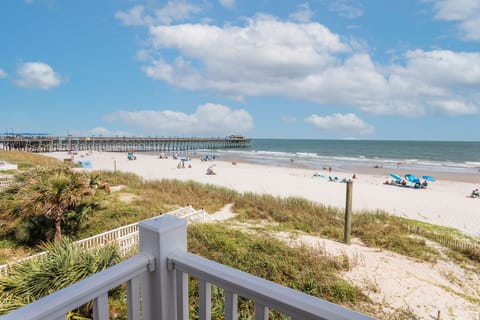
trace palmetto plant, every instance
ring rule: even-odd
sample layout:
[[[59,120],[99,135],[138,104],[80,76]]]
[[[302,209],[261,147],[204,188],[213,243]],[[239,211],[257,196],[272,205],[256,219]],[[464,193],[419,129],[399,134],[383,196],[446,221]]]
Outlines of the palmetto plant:
[[[54,243],[47,243],[42,246],[42,250],[49,251],[47,255],[35,258],[13,266],[7,275],[0,277],[0,314],[4,314],[72,284],[93,274],[99,272],[120,261],[120,257],[118,248],[113,246],[101,248],[97,250],[85,250],[72,243],[68,238],[64,237],[63,239]]]
[[[40,232],[45,234],[38,235],[37,238],[44,239],[50,239],[48,232],[54,228],[54,236],[55,240],[60,240],[62,236],[62,226],[67,222],[76,223],[80,222],[84,211],[87,207],[85,200],[90,195],[92,190],[91,186],[90,179],[87,175],[81,172],[76,172],[66,167],[58,167],[54,168],[37,168],[27,172],[23,173],[17,177],[17,185],[9,191],[10,195],[10,202],[7,208],[11,213],[12,217],[17,221],[17,238],[30,240],[32,233],[36,233]],[[54,224],[50,228],[48,224]]]

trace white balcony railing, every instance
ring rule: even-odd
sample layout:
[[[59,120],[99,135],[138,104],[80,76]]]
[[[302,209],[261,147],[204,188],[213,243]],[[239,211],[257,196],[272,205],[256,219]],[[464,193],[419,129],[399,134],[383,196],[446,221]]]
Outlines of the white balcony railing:
[[[112,243],[118,243],[122,257],[124,257],[131,252],[138,244],[138,223],[139,222],[124,226],[111,230],[77,241],[76,244],[84,249],[96,249]],[[192,206],[187,206],[165,213],[190,221],[201,219],[202,222],[206,222],[210,217],[203,209],[199,210],[195,210]],[[0,277],[8,273],[10,268],[15,265],[39,256],[46,255],[48,252],[41,252],[36,254],[22,258],[6,264],[0,265]]]
[[[211,307],[211,286],[215,285],[225,290],[225,312],[224,319],[230,320],[237,319],[237,300],[239,296],[252,300],[255,304],[255,320],[268,320],[268,310],[273,309],[290,316],[293,320],[352,320],[373,319],[367,316],[266,280],[194,255],[187,252],[186,220],[169,215],[165,215],[158,218],[146,220],[139,223],[140,254],[66,288],[1,317],[0,320],[39,320],[48,319],[57,320],[64,319],[67,313],[89,301],[94,301],[94,320],[108,320],[108,291],[123,283],[127,283],[127,307],[129,320],[185,320],[189,319],[188,288],[188,275],[199,279],[199,316],[201,320],[210,319]]]

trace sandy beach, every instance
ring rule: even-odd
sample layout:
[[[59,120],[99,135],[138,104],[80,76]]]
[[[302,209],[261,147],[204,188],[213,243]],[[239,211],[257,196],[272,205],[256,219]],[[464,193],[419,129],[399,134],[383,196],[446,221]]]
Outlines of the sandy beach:
[[[240,192],[264,193],[282,197],[302,197],[326,205],[341,208],[345,206],[346,184],[338,182],[328,182],[328,175],[340,178],[352,178],[353,172],[339,172],[334,169],[331,173],[320,168],[318,172],[321,176],[314,176],[315,171],[302,168],[270,166],[240,162],[233,165],[231,161],[203,161],[194,158],[187,162],[185,168],[177,169],[179,161],[172,158],[162,159],[155,155],[137,153],[137,160],[128,160],[126,153],[92,152],[82,152],[74,156],[74,162],[91,160],[92,170],[116,170],[135,173],[147,179],[166,179],[191,180],[230,188]],[[438,181],[431,183],[425,190],[387,185],[383,184],[388,177],[388,171],[381,168],[360,171],[354,168],[356,175],[353,188],[353,211],[382,210],[395,215],[440,225],[454,228],[473,236],[480,237],[480,200],[468,197],[474,187],[480,187],[471,177],[446,173],[433,173]],[[72,158],[65,152],[45,154],[59,159]],[[216,175],[206,175],[207,168],[213,165]],[[423,172],[418,175],[430,174]]]

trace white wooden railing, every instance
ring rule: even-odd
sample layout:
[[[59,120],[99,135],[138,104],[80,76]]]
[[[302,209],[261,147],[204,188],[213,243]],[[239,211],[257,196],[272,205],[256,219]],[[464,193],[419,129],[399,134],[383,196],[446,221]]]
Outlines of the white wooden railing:
[[[77,241],[76,244],[81,247],[88,250],[88,249],[99,248],[112,243],[118,243],[121,255],[124,257],[131,253],[134,248],[138,245],[138,222],[125,226],[121,227],[87,238]],[[167,214],[176,216],[180,218],[189,220],[195,217],[200,216],[206,222],[209,218],[208,214],[203,209],[199,210],[195,210],[192,206],[189,206],[168,212]],[[5,275],[13,265],[32,259],[32,258],[47,254],[47,252],[41,252],[36,254],[23,258],[7,264],[0,265],[0,276]]]
[[[229,320],[237,319],[237,300],[239,296],[252,300],[255,304],[255,320],[267,320],[269,308],[290,316],[294,320],[360,320],[372,318],[345,308],[240,271],[194,255],[187,252],[187,221],[170,215],[164,215],[158,218],[145,220],[139,224],[140,253],[129,259],[88,278],[1,317],[0,320],[41,320],[45,319],[62,320],[69,311],[89,301],[93,301],[93,316],[95,320],[105,320],[109,319],[108,308],[108,291],[124,283],[127,284],[127,301],[128,319],[133,320],[189,320],[188,287],[188,275],[199,278],[199,320],[210,320],[211,306],[211,286],[215,285],[225,290],[225,309],[224,319]]]
[[[3,192],[13,183],[12,180],[0,180],[0,192]]]

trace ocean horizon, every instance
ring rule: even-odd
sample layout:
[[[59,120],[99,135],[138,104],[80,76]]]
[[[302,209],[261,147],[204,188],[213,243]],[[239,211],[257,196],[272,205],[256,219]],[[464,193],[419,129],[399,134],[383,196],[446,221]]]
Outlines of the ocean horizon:
[[[379,167],[395,169],[399,168],[413,170],[424,170],[457,173],[480,173],[480,142],[468,141],[429,141],[375,140],[325,140],[303,139],[258,139],[251,139],[250,147],[239,149],[219,149],[214,152],[220,158],[245,160],[253,163],[289,166],[293,165],[316,169],[333,166],[340,169],[354,166],[365,167]]]

